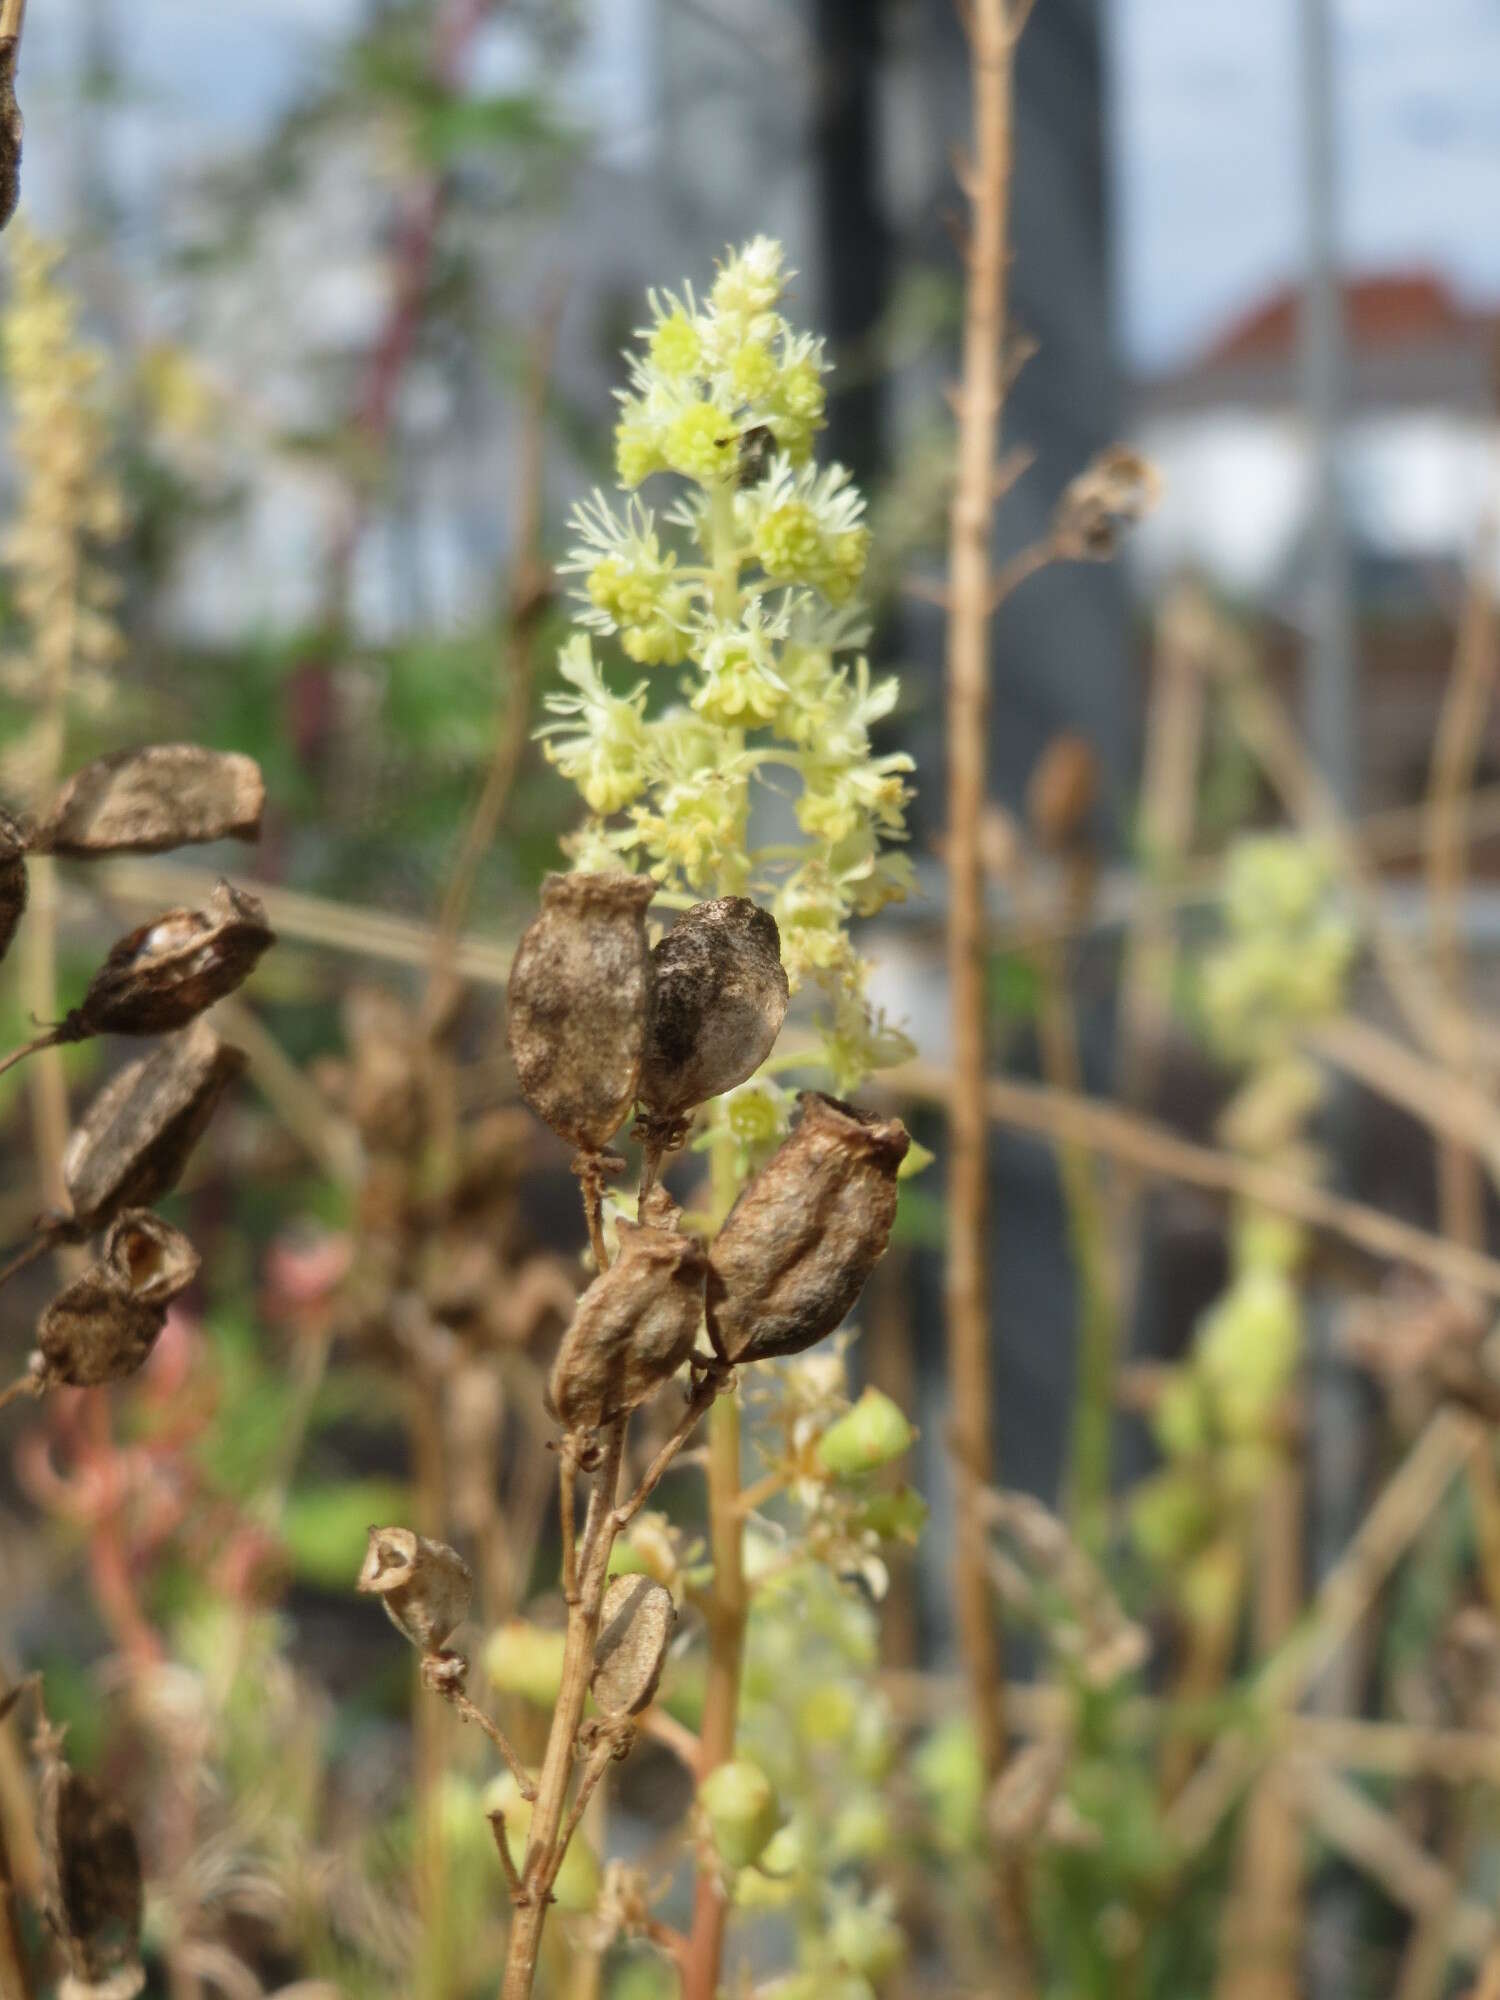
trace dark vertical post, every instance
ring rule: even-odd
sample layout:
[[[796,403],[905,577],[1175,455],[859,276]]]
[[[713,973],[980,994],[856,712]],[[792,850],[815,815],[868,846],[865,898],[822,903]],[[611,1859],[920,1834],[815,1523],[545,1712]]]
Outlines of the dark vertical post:
[[[888,233],[881,198],[878,126],[882,7],[879,0],[814,0],[812,15],[816,70],[813,106],[813,152],[820,270],[825,291],[822,317],[839,367],[829,411],[828,449],[865,487],[883,473],[883,372],[873,341],[887,301],[890,262]]]

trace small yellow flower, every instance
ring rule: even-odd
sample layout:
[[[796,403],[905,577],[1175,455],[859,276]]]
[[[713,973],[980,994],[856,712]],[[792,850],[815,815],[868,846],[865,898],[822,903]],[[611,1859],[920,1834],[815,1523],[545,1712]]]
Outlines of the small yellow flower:
[[[667,317],[658,323],[651,336],[648,350],[652,364],[669,378],[688,378],[700,369],[703,356],[702,338],[695,322],[680,308],[675,308]]]
[[[615,460],[618,479],[622,487],[632,491],[648,477],[666,468],[658,425],[639,404],[625,404],[615,430]]]
[[[770,349],[763,341],[751,340],[739,347],[730,359],[729,368],[731,387],[736,397],[743,402],[760,402],[770,394],[777,381],[776,363]]]
[[[768,575],[779,580],[811,581],[822,565],[823,542],[816,514],[806,502],[793,497],[769,510],[756,525],[753,541],[754,553]]]
[[[687,406],[667,427],[663,443],[663,456],[672,470],[706,485],[725,476],[735,467],[738,445],[737,429],[731,417],[711,402],[696,402]]]

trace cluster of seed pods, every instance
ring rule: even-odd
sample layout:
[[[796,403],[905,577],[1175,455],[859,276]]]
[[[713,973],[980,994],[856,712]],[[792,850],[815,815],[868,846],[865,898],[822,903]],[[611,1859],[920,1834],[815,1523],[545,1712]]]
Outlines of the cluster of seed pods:
[[[221,879],[200,908],[168,910],[116,942],[75,1007],[22,1052],[108,1033],[171,1037],[153,1052],[124,1066],[106,1082],[71,1135],[61,1164],[68,1211],[44,1219],[30,1248],[103,1236],[98,1257],[43,1310],[24,1386],[35,1394],[55,1385],[96,1386],[135,1372],[149,1355],[171,1303],[192,1283],[200,1261],[188,1240],[148,1210],[173,1188],[224,1091],[245,1067],[242,1052],[222,1042],[202,1014],[242,983],[274,938],[259,900]],[[0,814],[0,956],[13,938],[27,905],[28,857],[47,854],[82,860],[258,835],[265,796],[261,773],[250,758],[183,744],[152,746],[99,759],[76,773],[33,827]]]
[[[648,1178],[662,1146],[680,1143],[695,1108],[748,1079],[769,1056],[785,1017],[789,992],[774,917],[744,897],[717,898],[687,910],[653,948],[645,924],[653,885],[630,875],[578,874],[548,877],[539,914],[516,951],[509,989],[509,1041],[523,1095],[540,1117],[581,1152],[584,1176],[637,1106],[648,1160],[638,1221],[619,1223],[619,1253],[584,1292],[550,1374],[550,1401],[565,1432],[592,1432],[629,1414],[694,1356],[703,1326],[718,1368],[802,1351],[833,1331],[849,1311],[889,1239],[896,1203],[896,1174],[910,1142],[899,1119],[881,1120],[819,1093],[803,1092],[793,1132],[744,1190],[714,1243],[706,1248],[682,1230],[678,1208]]]

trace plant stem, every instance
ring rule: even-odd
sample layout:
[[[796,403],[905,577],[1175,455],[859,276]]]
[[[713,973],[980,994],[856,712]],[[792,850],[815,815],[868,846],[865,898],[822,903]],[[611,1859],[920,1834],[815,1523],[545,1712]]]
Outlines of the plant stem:
[[[586,1515],[575,1602],[569,1605],[561,1689],[553,1716],[537,1790],[511,1930],[502,2000],[530,2000],[550,1891],[565,1850],[560,1840],[577,1736],[593,1665],[603,1595],[614,1536],[614,1513],[624,1437],[623,1420],[608,1428]]]
[[[949,907],[947,933],[955,1072],[949,1106],[947,1325],[956,1514],[955,1597],[961,1646],[987,1790],[1004,1763],[1007,1741],[1002,1658],[987,1572],[985,1531],[976,1501],[993,1474],[992,1395],[986,1250],[989,1221],[986,1106],[984,876],[980,843],[987,785],[991,523],[1004,382],[1015,31],[1008,0],[975,0],[966,17],[971,49],[975,157],[965,179],[973,219],[967,261],[955,485],[951,517],[947,683]],[[997,1912],[1013,1985],[1025,1986],[1028,1920],[1025,1878],[1018,1856],[998,1863]]]
[[[743,1517],[741,1491],[740,1412],[736,1397],[722,1395],[709,1412],[707,1491],[713,1586],[706,1608],[709,1657],[700,1736],[699,1779],[734,1756],[749,1597],[743,1565]],[[719,1879],[709,1870],[701,1870],[697,1880],[693,1921],[683,1975],[683,2000],[712,2000],[719,1983],[728,1907]],[[713,1219],[716,1232],[732,1205],[737,1188],[733,1150],[721,1142],[713,1153]]]

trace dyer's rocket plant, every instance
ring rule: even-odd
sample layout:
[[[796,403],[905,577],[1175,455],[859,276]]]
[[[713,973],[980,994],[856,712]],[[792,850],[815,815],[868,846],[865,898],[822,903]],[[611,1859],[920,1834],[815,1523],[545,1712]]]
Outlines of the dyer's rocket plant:
[[[715,1991],[736,1876],[757,1863],[783,1818],[767,1773],[735,1753],[747,1624],[759,1577],[745,1559],[746,1519],[761,1498],[784,1491],[802,1503],[809,1531],[792,1556],[843,1573],[870,1564],[881,1535],[911,1532],[911,1502],[879,1512],[868,1476],[897,1457],[913,1436],[902,1414],[878,1396],[849,1407],[837,1356],[804,1383],[794,1361],[770,1392],[784,1445],[755,1489],[742,1489],[737,1389],[754,1363],[800,1356],[839,1328],[889,1239],[908,1137],[900,1122],[858,1110],[842,1096],[906,1045],[872,1010],[850,923],[904,894],[910,868],[900,850],[909,759],[875,752],[870,732],[896,701],[895,681],[871,679],[853,599],[868,553],[862,499],[843,470],[811,458],[824,407],[822,343],[791,328],[780,309],[788,276],[779,246],[762,237],[725,261],[706,296],[653,294],[615,432],[621,505],[597,493],[574,514],[578,629],[563,647],[544,747],[582,794],[590,815],[569,844],[574,872],[551,876],[514,960],[508,994],[508,1035],[523,1096],[574,1149],[596,1270],[555,1355],[547,1392],[558,1426],[566,1625],[545,1758],[534,1776],[463,1693],[466,1660],[446,1647],[465,1587],[459,1558],[399,1530],[376,1530],[361,1587],[376,1591],[424,1654],[427,1683],[484,1725],[513,1767],[508,1811],[525,1825],[524,1848],[494,1818],[514,1908],[504,1993],[530,1994],[545,1916],[585,1803],[610,1761],[626,1754],[652,1700],[681,1600],[696,1610],[707,1653],[702,1733],[682,1751],[699,1783],[696,1911],[690,1938],[655,1920],[642,1881],[607,1872],[593,1929],[651,1939],[675,1955],[690,1995]],[[666,1521],[641,1510],[707,1411],[710,1563],[693,1568]],[[793,995],[808,993],[815,1049],[791,1062],[821,1068],[837,1096],[784,1091],[773,1052]],[[711,1157],[711,1194],[702,1213],[685,1217],[660,1174],[688,1140]],[[624,1480],[632,1414],[664,1392],[678,1400],[675,1424],[638,1474]],[[642,1161],[633,1193],[605,1194],[627,1163],[613,1152],[632,1113]],[[485,1664],[501,1680],[519,1658],[525,1625],[492,1641]],[[430,1587],[442,1615],[415,1621],[411,1605]],[[578,1479],[590,1482],[581,1533],[575,1516]]]

